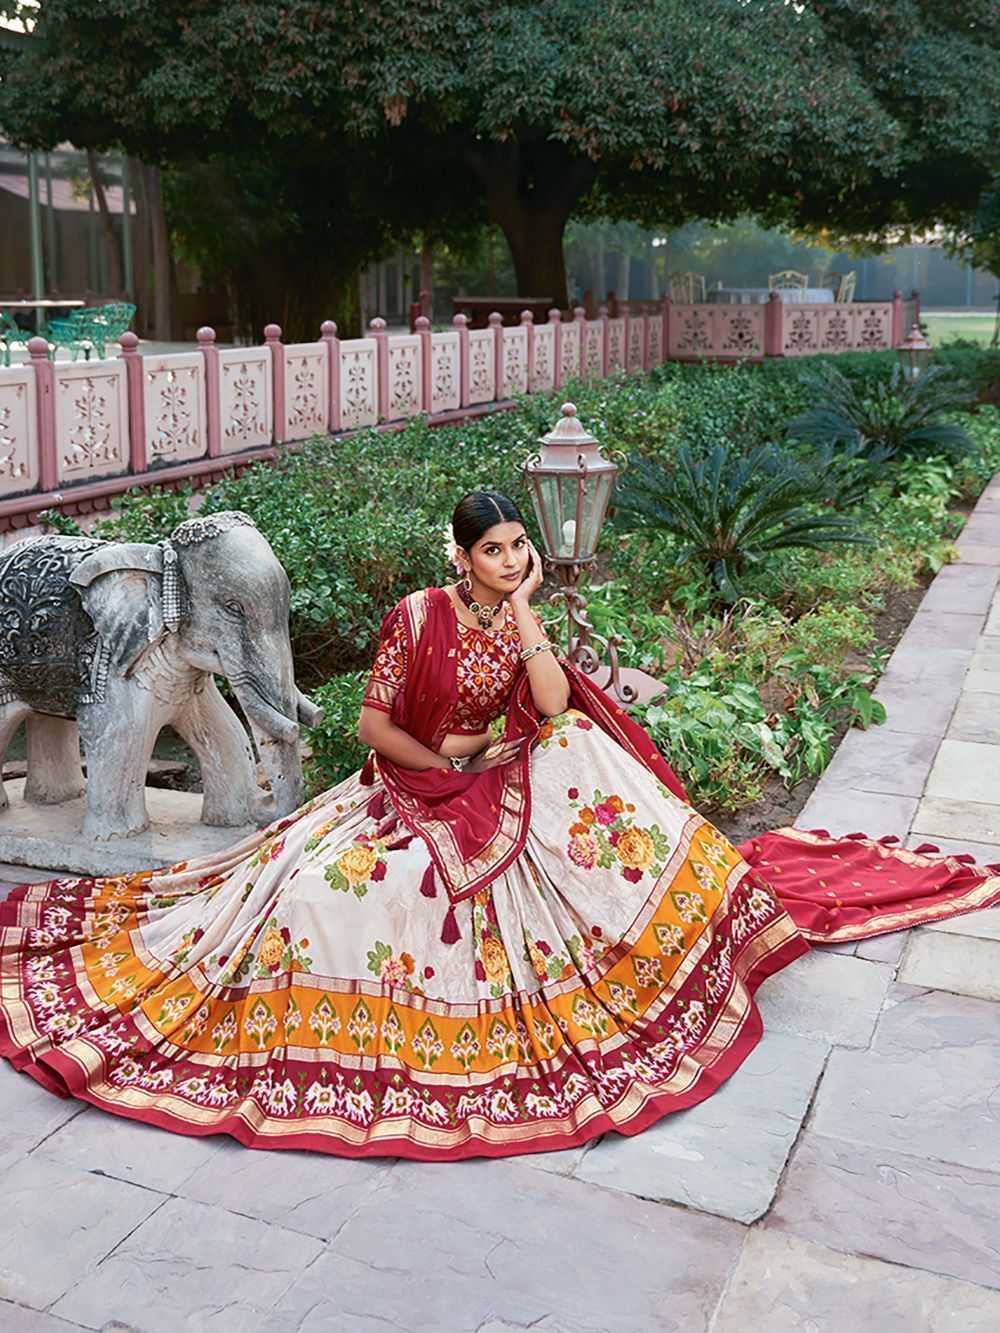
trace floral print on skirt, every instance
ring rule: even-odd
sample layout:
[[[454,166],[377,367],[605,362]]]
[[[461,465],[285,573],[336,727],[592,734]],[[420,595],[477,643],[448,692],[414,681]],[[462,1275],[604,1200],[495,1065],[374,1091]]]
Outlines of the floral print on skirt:
[[[369,812],[379,791],[353,776],[276,825],[230,851],[156,875],[54,881],[16,891],[0,911],[0,1051],[49,1087],[124,1115],[192,1134],[229,1133],[249,1146],[306,1148],[346,1155],[399,1155],[433,1160],[551,1150],[578,1144],[610,1130],[634,1134],[662,1115],[704,1099],[737,1068],[761,1035],[754,987],[808,948],[786,914],[725,838],[582,714],[570,711],[544,724],[532,758],[532,820],[525,851],[489,888],[455,905],[460,939],[443,944],[444,890],[425,897],[430,859],[423,841]]]

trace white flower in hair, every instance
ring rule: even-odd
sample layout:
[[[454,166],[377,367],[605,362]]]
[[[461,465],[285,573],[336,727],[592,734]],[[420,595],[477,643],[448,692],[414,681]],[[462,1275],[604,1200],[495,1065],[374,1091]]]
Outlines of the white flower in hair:
[[[458,548],[451,523],[448,523],[443,531],[445,559],[455,570],[459,574],[463,573],[463,567],[458,554]]]

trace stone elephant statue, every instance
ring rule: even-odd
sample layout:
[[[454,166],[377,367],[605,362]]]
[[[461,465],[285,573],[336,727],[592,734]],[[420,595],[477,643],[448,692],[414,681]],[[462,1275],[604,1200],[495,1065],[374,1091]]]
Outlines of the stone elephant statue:
[[[298,723],[317,724],[323,715],[295,686],[288,625],[289,587],[287,576],[264,537],[246,514],[228,512],[186,520],[163,543],[108,543],[85,537],[44,536],[25,539],[0,553],[0,756],[22,720],[27,720],[28,762],[25,798],[36,803],[59,803],[83,793],[79,745],[81,737],[87,762],[85,837],[99,841],[128,837],[149,827],[144,788],[148,762],[160,729],[171,724],[200,760],[204,790],[202,822],[220,826],[260,825],[293,811],[304,799]],[[250,725],[272,793],[268,799],[257,784],[255,759],[244,728],[219,691],[212,674],[227,676]],[[0,810],[8,804],[0,782]]]

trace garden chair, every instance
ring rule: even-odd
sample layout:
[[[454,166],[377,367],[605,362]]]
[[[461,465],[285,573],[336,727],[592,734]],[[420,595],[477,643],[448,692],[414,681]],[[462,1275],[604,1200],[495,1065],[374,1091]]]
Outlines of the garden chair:
[[[828,288],[833,292],[836,299],[839,292],[841,283],[844,276],[837,271],[832,269],[823,274],[819,285],[824,288]]]
[[[70,351],[72,360],[76,361],[78,353],[82,350],[88,361],[93,345],[90,335],[90,323],[93,313],[92,307],[72,311],[69,316],[54,318],[49,321],[47,334],[50,346],[50,355],[53,359],[57,348],[63,347]]]
[[[0,337],[3,341],[4,366],[9,367],[11,363],[11,348],[16,345],[26,346],[29,340],[35,335],[32,331],[21,328],[17,323],[13,316],[6,311],[0,309]]]
[[[805,295],[808,285],[808,275],[792,270],[784,270],[768,276],[768,290],[801,290]]]
[[[90,326],[90,336],[100,358],[104,357],[106,344],[117,341],[127,329],[136,312],[135,304],[127,302],[109,302],[90,311],[93,317]]]
[[[852,301],[854,297],[856,281],[856,271],[852,271],[842,276],[835,298],[837,303],[844,303]]]
[[[705,280],[703,276],[692,272],[680,273],[669,274],[669,282],[670,300],[682,304],[689,304],[705,301]]]

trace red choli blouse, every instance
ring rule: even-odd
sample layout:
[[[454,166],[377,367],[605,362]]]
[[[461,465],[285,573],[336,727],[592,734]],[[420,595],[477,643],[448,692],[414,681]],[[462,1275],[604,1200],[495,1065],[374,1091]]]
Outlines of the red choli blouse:
[[[454,721],[449,729],[451,733],[477,735],[485,731],[494,720],[505,713],[520,663],[520,637],[510,608],[505,606],[503,619],[497,629],[488,631],[464,625],[456,616],[457,636],[457,681],[458,701]],[[363,701],[363,706],[389,713],[406,676],[405,631],[402,616],[397,612],[378,649]]]

